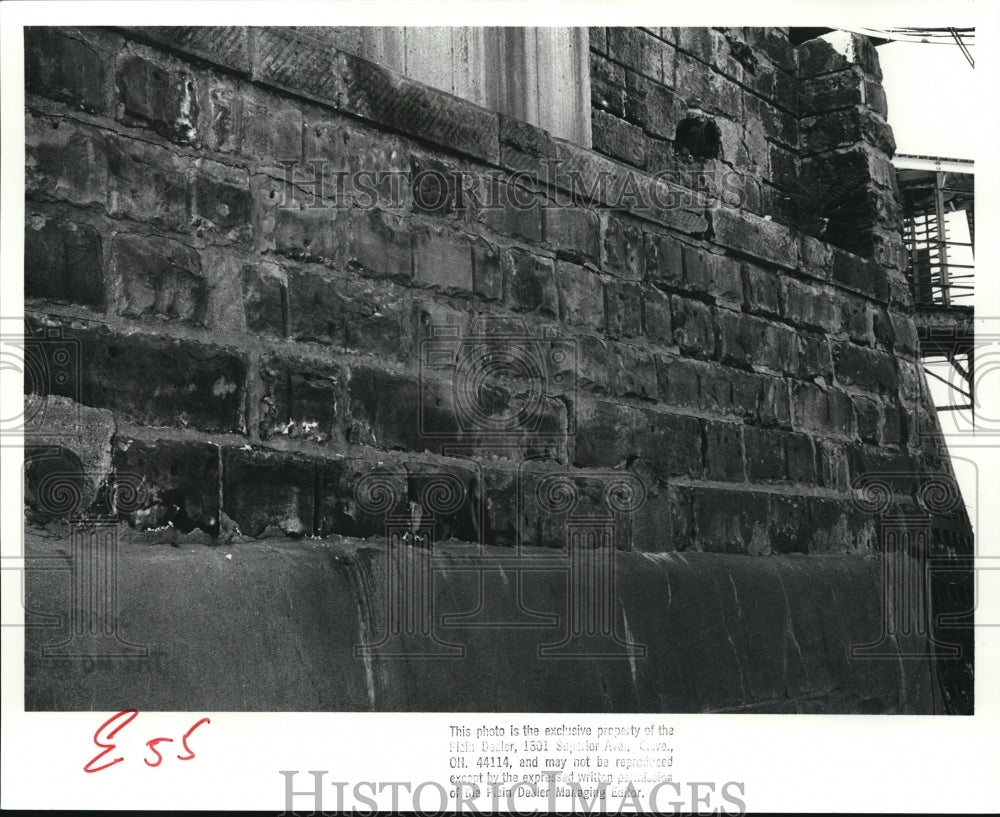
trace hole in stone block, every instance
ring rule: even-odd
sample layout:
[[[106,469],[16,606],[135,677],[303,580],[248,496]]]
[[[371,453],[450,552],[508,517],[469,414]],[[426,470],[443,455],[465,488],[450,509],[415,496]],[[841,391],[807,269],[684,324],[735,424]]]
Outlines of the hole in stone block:
[[[678,125],[675,137],[675,146],[680,154],[697,159],[704,159],[719,158],[721,145],[721,132],[716,122],[708,116],[698,114],[686,117]]]

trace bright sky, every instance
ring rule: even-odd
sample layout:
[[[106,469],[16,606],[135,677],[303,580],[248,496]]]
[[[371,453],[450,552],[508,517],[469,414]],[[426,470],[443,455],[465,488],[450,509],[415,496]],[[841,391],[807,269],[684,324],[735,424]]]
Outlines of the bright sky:
[[[946,45],[896,42],[880,46],[878,52],[884,76],[883,83],[888,101],[888,121],[893,128],[899,153],[944,156],[956,158],[973,158],[976,129],[970,126],[970,112],[979,110],[973,87],[973,70],[956,44]],[[970,51],[975,59],[977,50],[972,45]]]

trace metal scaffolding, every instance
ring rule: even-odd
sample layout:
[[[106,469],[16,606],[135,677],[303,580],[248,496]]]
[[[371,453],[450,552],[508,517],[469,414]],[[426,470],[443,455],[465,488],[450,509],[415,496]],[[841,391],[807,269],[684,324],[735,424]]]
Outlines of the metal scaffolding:
[[[920,356],[927,375],[946,384],[950,388],[948,401],[936,407],[940,411],[974,411],[974,315],[973,304],[974,282],[974,166],[971,160],[897,154],[894,160],[903,211],[903,238],[909,253],[908,273],[916,308],[915,316],[920,343]],[[940,373],[942,363],[948,363],[948,377]]]

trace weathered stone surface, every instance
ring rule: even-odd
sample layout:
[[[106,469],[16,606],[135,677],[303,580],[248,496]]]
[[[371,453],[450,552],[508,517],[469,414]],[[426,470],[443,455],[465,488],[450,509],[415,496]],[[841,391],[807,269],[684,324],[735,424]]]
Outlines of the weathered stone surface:
[[[703,421],[703,430],[705,445],[705,477],[712,480],[743,481],[745,476],[742,435],[742,426],[737,424]]]
[[[264,332],[283,338],[288,332],[288,305],[287,282],[285,275],[276,264],[264,262],[259,264],[248,264],[243,267],[243,286],[246,327],[254,333]]]
[[[837,148],[850,146],[863,141],[891,156],[895,151],[896,145],[892,130],[884,118],[859,105],[800,120],[801,134],[801,149],[803,153],[817,153]]]
[[[648,400],[656,400],[658,393],[658,378],[655,358],[650,351],[642,347],[613,344],[609,350],[608,360],[610,392],[621,397],[630,397]]]
[[[412,236],[397,219],[374,210],[351,217],[348,223],[347,232],[347,267],[368,276],[408,281],[412,276]]]
[[[638,284],[617,281],[604,284],[604,304],[607,335],[611,338],[633,338],[642,334],[643,303],[641,289]]]
[[[673,75],[673,64],[675,49],[670,45],[637,28],[625,27],[612,27],[607,29],[608,54],[615,61],[659,83],[669,83]]]
[[[693,535],[692,548],[712,553],[737,553],[755,555],[770,553],[769,518],[769,494],[703,489],[691,490],[693,501]]]
[[[100,131],[57,118],[27,114],[25,121],[25,147],[26,157],[25,178],[26,190],[44,200],[53,199],[67,201],[74,204],[102,209],[109,205],[109,141]]]
[[[239,26],[128,26],[121,29],[133,35],[167,46],[172,49],[197,56],[242,74],[249,74],[250,66],[248,28]]]
[[[609,214],[602,217],[602,249],[601,266],[604,271],[622,279],[636,281],[642,280],[645,272],[646,255],[644,251],[644,236],[638,224],[620,219]]]
[[[639,457],[645,462],[659,480],[678,475],[700,475],[702,468],[700,433],[698,422],[695,418],[672,414],[642,410],[603,401],[583,403],[579,409],[574,464],[579,467],[613,467]]]
[[[340,366],[307,359],[272,356],[261,362],[260,377],[263,389],[260,400],[259,417],[259,432],[261,439],[276,438],[298,439],[322,443],[343,440],[344,413],[347,403],[347,373]]]
[[[134,641],[156,646],[151,658],[135,659],[133,672],[123,675],[100,660],[85,671],[82,662],[41,659],[41,646],[65,640],[65,631],[37,627],[26,629],[26,709],[67,711],[93,707],[114,712],[130,703],[138,709],[309,711],[521,711],[582,712],[608,709],[649,712],[774,711],[772,701],[787,700],[788,711],[927,713],[941,703],[929,661],[913,661],[903,683],[896,661],[848,661],[848,646],[877,640],[882,602],[879,562],[837,554],[805,564],[800,556],[747,559],[744,555],[619,553],[616,559],[618,583],[631,589],[615,602],[629,623],[630,642],[646,647],[645,659],[634,661],[605,661],[601,671],[580,671],[580,661],[538,660],[538,647],[562,638],[553,628],[518,629],[518,638],[498,637],[495,630],[440,627],[440,640],[463,646],[466,671],[456,679],[453,661],[410,656],[407,661],[378,661],[383,671],[367,675],[364,662],[353,658],[363,620],[366,643],[376,644],[387,631],[384,544],[335,539],[326,542],[274,539],[241,548],[123,548],[119,604],[133,612],[127,635]],[[484,572],[485,596],[479,597],[480,574],[460,569],[467,556],[459,546],[442,545],[434,556],[445,560],[434,581],[442,587],[435,614],[459,614],[481,607],[483,621],[502,621],[520,602],[534,610],[565,610],[568,602],[565,570],[534,571],[521,582],[510,581],[511,569]],[[26,579],[26,606],[68,615],[68,571],[31,571]],[[206,636],[201,621],[174,615],[177,608],[199,610],[207,598],[225,600],[225,613]],[[492,683],[508,666],[530,667],[539,680],[527,695],[524,686]],[[34,534],[26,542],[29,557],[51,556],[56,544]],[[430,555],[410,548],[399,567],[416,570]],[[510,548],[487,548],[484,556],[509,558]],[[900,647],[913,650],[927,642],[915,636]],[[762,503],[742,501],[735,507],[744,512]],[[254,639],[246,642],[247,621],[254,622]],[[734,518],[710,512],[705,521]],[[531,549],[530,556],[547,556],[551,551]],[[236,689],[234,675],[247,680]],[[753,523],[743,526],[752,540]]]
[[[675,138],[678,125],[683,118],[686,106],[684,101],[672,90],[664,85],[651,81],[645,77],[629,72],[626,76],[628,92],[625,109],[626,117],[648,133],[671,141]]]
[[[853,405],[849,396],[840,391],[827,389],[808,383],[794,383],[792,387],[792,408],[794,423],[797,429],[824,435],[835,435],[853,438],[855,429]]]
[[[64,328],[63,335],[79,345],[81,382],[53,383],[51,392],[65,396],[79,396],[84,404],[112,409],[118,417],[150,426],[196,427],[205,431],[239,432],[243,430],[243,397],[246,375],[245,360],[230,350],[209,344],[137,334],[125,335],[91,329],[83,330]]]
[[[592,29],[596,146],[623,157],[619,161],[361,61],[357,28],[58,30],[28,49],[38,68],[27,97],[27,293],[32,306],[75,317],[33,317],[48,343],[74,341],[70,368],[32,377],[46,390],[99,406],[101,435],[119,428],[122,464],[146,475],[151,496],[127,516],[145,532],[116,528],[125,538],[174,544],[283,531],[300,538],[295,558],[261,540],[198,575],[211,597],[216,578],[254,589],[255,621],[273,605],[288,620],[266,633],[302,639],[296,668],[319,632],[330,649],[301,683],[267,661],[252,662],[264,694],[316,708],[434,705],[434,668],[409,678],[327,671],[355,649],[359,625],[376,639],[384,630],[386,510],[404,527],[434,518],[434,549],[406,544],[405,570],[434,566],[434,597],[459,612],[558,611],[565,596],[569,516],[540,508],[536,491],[544,477],[562,472],[578,487],[577,516],[606,513],[605,491],[617,480],[639,480],[646,496],[638,511],[612,516],[631,633],[652,633],[657,651],[631,669],[582,680],[543,666],[538,705],[702,711],[906,710],[906,696],[945,681],[884,667],[850,665],[845,646],[877,638],[881,606],[875,521],[851,505],[853,479],[888,472],[906,511],[927,476],[946,468],[941,451],[917,453],[921,435],[937,427],[923,394],[906,297],[883,96],[872,69],[834,61],[801,89],[786,31],[746,29]],[[498,643],[469,642],[470,667],[493,677],[499,665],[535,666],[535,631],[507,629]],[[717,121],[725,161],[688,155],[673,144],[688,106]],[[479,562],[482,541],[517,559],[516,545],[537,549],[556,569],[522,572],[520,563]],[[542,206],[487,208],[463,197],[466,181]],[[858,74],[864,101],[799,119],[799,105],[841,104],[839,81]],[[356,491],[372,475],[384,477],[395,499],[380,512],[364,507]],[[343,171],[402,174],[369,190],[337,188]],[[434,511],[426,494],[437,476],[457,490],[458,505]],[[484,695],[472,682],[468,700],[524,704],[506,683]],[[329,539],[315,562],[306,535],[376,537],[366,544]],[[971,548],[959,518],[934,547]],[[145,547],[160,594],[170,556]],[[59,462],[80,483],[81,456],[68,448]],[[429,200],[433,180],[423,170],[445,174],[440,207]],[[486,324],[505,326],[502,338],[474,338]],[[475,368],[489,360],[500,366],[480,381]],[[57,700],[52,686],[36,689],[36,701]],[[136,604],[151,610],[147,585]],[[302,597],[316,620],[299,616]],[[296,162],[288,185],[282,161]],[[113,330],[94,320],[104,308]]]
[[[860,387],[870,392],[883,393],[894,393],[898,387],[897,370],[892,357],[884,353],[876,352],[848,343],[836,343],[833,352],[837,379],[849,385]]]
[[[709,252],[685,245],[683,252],[684,266],[684,279],[685,287],[692,291],[711,295],[717,303],[739,307],[743,301],[743,285],[739,264],[730,257]]]
[[[94,508],[99,512],[107,513],[107,502],[99,502],[102,489],[111,471],[111,442],[115,429],[115,419],[110,411],[82,405],[75,398],[25,392],[23,427],[25,446],[25,468],[24,473],[25,503],[39,521],[85,513]]]
[[[819,333],[805,332],[798,332],[798,376],[804,379],[824,378],[829,381],[833,375],[833,361],[830,347],[830,343],[825,335]]]
[[[766,316],[779,317],[781,312],[780,289],[781,277],[772,270],[748,263],[742,266],[745,293],[744,306],[745,311]]]
[[[594,110],[592,120],[592,130],[593,146],[595,150],[639,168],[646,167],[645,140],[642,129],[602,110]]]
[[[554,275],[554,266],[551,259],[529,253],[518,248],[511,248],[504,251],[501,257],[501,264],[503,271],[503,280],[504,302],[512,309],[518,312],[537,312],[544,315],[556,316],[559,312],[559,304]]]
[[[138,530],[157,529],[170,526],[186,534],[197,527],[214,536],[219,534],[220,453],[216,444],[158,439],[139,439],[125,435],[115,435],[112,454],[116,478],[137,478],[143,485],[141,506],[122,514]]]
[[[723,363],[745,368],[762,367],[779,372],[795,373],[798,366],[796,336],[795,332],[786,326],[763,319],[719,309],[716,315],[720,341],[719,358]]]
[[[464,239],[446,232],[433,230],[418,237],[413,245],[413,270],[414,282],[419,285],[432,288],[447,294],[467,294],[473,292],[473,270],[470,246]]]
[[[835,111],[864,103],[864,77],[858,69],[848,69],[808,79],[803,82],[800,96],[801,114],[806,117],[820,113]],[[806,128],[810,127],[806,122]]]
[[[800,282],[786,277],[781,282],[783,317],[791,323],[829,333],[837,331],[840,327],[841,317],[832,290]]]
[[[526,189],[515,185],[501,185],[497,193],[483,194],[484,204],[481,217],[485,224],[495,231],[521,239],[535,245],[540,243],[542,236],[542,214],[540,198]],[[499,207],[493,205],[494,201],[499,203]]]
[[[425,378],[419,386],[415,379],[399,375],[393,375],[365,367],[354,367],[350,373],[349,390],[351,404],[350,413],[354,423],[348,433],[348,442],[369,444],[388,449],[397,448],[413,451],[423,451],[434,439],[427,440],[422,433],[459,435],[453,412],[447,411],[451,406],[447,405],[439,410],[437,400],[439,393],[444,397],[447,393],[443,387],[439,390],[435,381]]]
[[[654,283],[672,286],[680,286],[683,280],[684,273],[683,262],[683,250],[685,245],[670,236],[649,232],[646,236],[646,267],[650,278]]]
[[[486,301],[498,301],[502,299],[503,291],[503,278],[499,250],[495,245],[483,239],[472,242],[473,289],[476,295]]]
[[[585,267],[566,261],[556,261],[555,279],[559,294],[559,314],[562,321],[568,325],[585,327],[599,332],[604,329],[605,308],[604,293],[600,277]]]
[[[233,140],[241,153],[262,164],[271,164],[317,160],[335,164],[339,157],[313,144],[314,150],[303,157],[304,118],[301,109],[277,94],[253,91],[236,96],[236,105],[226,105],[225,97],[219,96],[218,111],[213,118],[213,123],[217,129],[221,119],[224,123],[227,111],[235,111],[237,130]],[[305,166],[287,165],[283,167],[282,178],[312,178]],[[324,184],[323,192],[331,196],[337,190],[333,184]]]
[[[794,269],[798,262],[798,238],[787,228],[773,221],[766,220],[741,211],[721,207],[710,211],[715,241],[732,250],[773,264],[786,269]]]
[[[317,535],[343,534],[361,537],[378,536],[384,540],[387,530],[387,522],[390,515],[409,515],[407,477],[405,469],[400,465],[393,466],[352,458],[339,458],[335,460],[325,460],[316,464],[317,494],[319,502]],[[383,508],[379,501],[383,496],[387,500]]]
[[[203,273],[199,254],[192,248],[171,239],[120,233],[115,238],[112,244],[113,267],[120,283],[121,293],[117,307],[118,314],[128,317],[152,317],[205,326],[208,292],[208,286]]]
[[[618,117],[625,117],[625,73],[623,68],[591,51],[590,58],[591,103],[594,108],[605,110]]]
[[[39,215],[33,215],[28,218],[25,228],[25,250],[24,267],[26,296],[35,298],[100,307],[104,304],[104,286],[100,237],[92,227],[58,219],[52,219]]]
[[[119,58],[116,81],[119,98],[119,118],[126,124],[151,128],[172,140],[183,144],[196,142],[200,138],[196,128],[197,116],[197,102],[193,75],[187,71],[152,62],[139,56],[129,55]]]
[[[166,148],[132,139],[118,138],[108,141],[108,164],[110,175],[108,186],[108,208],[110,213],[119,218],[125,218],[178,232],[185,232],[188,227],[188,175],[186,161]]]
[[[247,448],[222,448],[222,486],[223,508],[244,536],[258,537],[271,525],[286,534],[301,536],[313,534],[315,519],[315,492],[316,462],[292,453]]]
[[[713,358],[715,353],[715,336],[712,310],[701,302],[673,295],[671,299],[674,333],[674,338],[683,353],[695,357],[709,359]]]
[[[103,113],[107,109],[105,82],[107,73],[104,61],[100,52],[80,39],[67,36],[58,30],[45,27],[26,27],[24,31],[25,75],[25,90],[78,107],[89,112]]]
[[[670,302],[670,297],[665,293],[654,287],[644,287],[642,293],[642,313],[643,333],[653,343],[663,345],[670,345],[673,340],[672,322]]]
[[[545,241],[553,247],[559,256],[581,263],[589,262],[600,263],[600,224],[595,212],[587,209],[572,207],[546,208],[543,213]]]
[[[203,234],[207,232],[233,239],[241,239],[250,235],[252,200],[247,172],[241,169],[233,169],[215,162],[203,161],[197,171],[193,185],[192,217]]]
[[[312,95],[336,101],[338,109],[441,145],[447,149],[458,151],[494,164],[499,160],[499,126],[496,114],[450,94],[401,77],[367,60],[341,53],[334,58],[323,55],[321,64],[314,67],[310,64],[308,74],[311,82],[293,81]],[[288,84],[296,74],[302,76],[303,59],[311,61],[310,55],[278,46],[282,54],[295,55],[284,66],[283,81]],[[331,80],[322,80],[325,61],[336,59]]]
[[[406,294],[390,284],[362,279],[336,277],[331,279],[303,271],[287,275],[289,317],[289,334],[299,340],[335,344],[348,351],[399,357],[411,351],[405,333],[409,300]]]

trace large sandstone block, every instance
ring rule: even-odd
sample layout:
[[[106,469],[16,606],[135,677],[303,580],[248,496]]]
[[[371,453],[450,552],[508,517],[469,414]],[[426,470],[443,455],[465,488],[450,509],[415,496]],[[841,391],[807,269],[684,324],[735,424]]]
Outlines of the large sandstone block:
[[[113,441],[112,456],[116,476],[136,477],[143,485],[142,502],[123,514],[138,530],[157,529],[168,525],[186,533],[197,527],[214,536],[219,534],[220,453],[215,444],[178,440],[137,438],[125,435],[116,435]]]
[[[187,232],[189,225],[188,202],[188,163],[184,158],[164,147],[125,137],[109,139],[108,148],[109,183],[107,191],[109,211],[113,216],[151,224],[164,229],[179,232]]]
[[[75,106],[92,113],[104,113],[107,108],[106,78],[109,72],[102,52],[77,37],[71,37],[58,30],[46,27],[26,27],[24,31],[25,87],[28,91]]]
[[[241,534],[257,538],[269,527],[274,527],[287,534],[299,536],[310,535],[314,532],[316,507],[315,498],[316,466],[314,461],[296,453],[244,448],[225,447],[222,451],[222,491],[224,511],[236,524]]]
[[[29,114],[25,118],[25,190],[44,200],[57,200],[101,210],[109,206],[109,139],[102,132],[61,118]]]
[[[62,328],[62,335],[76,344],[81,361],[79,381],[52,382],[52,393],[79,398],[86,405],[112,409],[121,419],[150,426],[194,427],[205,431],[242,433],[245,429],[243,404],[246,378],[246,363],[241,355],[227,348],[201,342],[136,334],[120,334],[95,325],[84,328]],[[32,318],[32,324],[39,329],[54,323],[49,320]]]
[[[597,215],[594,211],[577,207],[548,207],[543,212],[543,219],[545,240],[556,252],[558,256],[581,263],[591,262],[597,265],[600,261],[600,223]]]
[[[119,56],[116,75],[116,84],[119,102],[118,117],[124,124],[149,128],[178,143],[193,144],[198,142],[200,135],[197,130],[198,107],[194,76],[190,71],[165,63],[158,63],[136,55]]]
[[[718,310],[716,316],[720,341],[719,359],[724,363],[744,368],[763,367],[776,372],[795,373],[798,367],[796,333],[787,326],[760,318],[726,310]]]
[[[341,366],[307,358],[282,355],[273,355],[262,361],[259,374],[261,381],[259,432],[262,439],[277,438],[298,439],[321,443],[342,441],[347,402],[347,374]]]
[[[206,325],[208,286],[198,252],[189,246],[167,238],[120,233],[112,241],[112,266],[120,286],[120,293],[116,310],[119,315],[134,318],[146,318],[151,317],[202,326]]]
[[[715,355],[716,344],[713,312],[710,307],[699,301],[675,295],[671,297],[673,334],[675,342],[684,354],[705,359],[712,359]]]
[[[412,341],[407,338],[410,301],[407,292],[391,283],[352,277],[328,278],[306,270],[287,272],[287,295],[290,318],[289,334],[297,340],[335,344],[348,351],[398,358],[411,352]],[[267,296],[273,300],[274,284],[270,284],[272,295]]]
[[[702,425],[705,447],[705,475],[707,479],[727,481],[743,481],[745,477],[745,470],[743,448],[743,430],[741,424],[716,422],[703,420]]]
[[[248,74],[250,69],[249,44],[248,28],[239,26],[125,26],[120,29],[136,37],[164,45],[171,49],[196,56],[239,73]]]
[[[25,293],[27,297],[98,307],[103,307],[105,290],[100,237],[94,227],[36,214],[29,217],[25,226],[25,254],[24,259]]]
[[[555,316],[559,314],[558,295],[556,287],[553,261],[549,258],[533,254],[526,250],[514,247],[504,250],[501,255],[501,267],[503,271],[503,281],[504,303],[517,312],[536,312],[543,315]]]
[[[690,492],[693,511],[692,539],[690,549],[716,553],[734,553],[758,555],[770,552],[770,526],[769,494],[738,491],[726,491],[713,488],[691,488]]]
[[[833,351],[836,375],[841,382],[872,392],[881,393],[896,393],[898,386],[898,375],[893,356],[880,352],[873,351],[850,343],[835,343]]]
[[[635,167],[646,168],[645,137],[642,129],[602,110],[595,110],[592,114],[592,131],[593,149]]]
[[[625,83],[625,72],[622,67],[601,56],[592,50],[590,54],[590,69],[591,105],[596,109],[605,110],[618,117],[624,117],[626,100]]]
[[[798,262],[798,239],[794,232],[782,225],[747,213],[720,206],[710,211],[715,241],[728,248],[755,259],[765,261],[786,269],[795,269]]]

